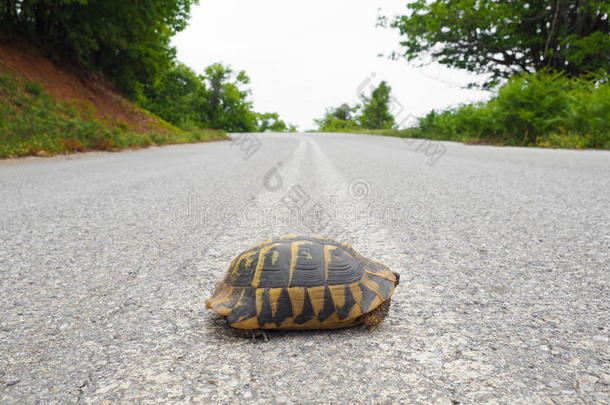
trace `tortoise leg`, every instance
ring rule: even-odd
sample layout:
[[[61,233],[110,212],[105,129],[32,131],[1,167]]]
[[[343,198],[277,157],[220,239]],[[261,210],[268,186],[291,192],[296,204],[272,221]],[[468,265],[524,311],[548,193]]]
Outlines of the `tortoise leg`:
[[[384,318],[388,315],[391,302],[391,299],[387,299],[378,307],[374,310],[366,314],[362,315],[362,327],[363,329],[368,327],[371,332],[377,329],[381,324]]]
[[[258,337],[262,337],[264,341],[264,342],[268,342],[270,338],[270,334],[265,330],[261,329],[253,329],[251,330],[237,329],[237,334],[246,338],[251,338],[254,343]]]

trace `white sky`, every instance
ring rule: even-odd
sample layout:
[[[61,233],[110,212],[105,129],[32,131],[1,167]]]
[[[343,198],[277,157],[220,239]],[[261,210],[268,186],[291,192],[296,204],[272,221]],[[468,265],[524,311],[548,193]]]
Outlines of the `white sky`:
[[[403,60],[392,61],[377,55],[398,50],[400,38],[396,30],[375,27],[377,16],[403,14],[408,0],[311,0],[307,1],[273,0],[200,0],[200,4],[193,9],[189,27],[174,38],[173,44],[177,47],[178,59],[200,73],[208,65],[217,62],[231,65],[235,71],[245,70],[250,77],[254,109],[259,112],[278,112],[284,121],[298,125],[300,130],[316,128],[312,119],[322,117],[325,109],[346,102],[353,104],[359,101],[357,91],[374,72],[373,85],[385,79],[392,88],[395,100],[393,112],[399,123],[411,115],[420,117],[432,109],[440,109],[472,101],[487,99],[491,96],[489,92],[460,88],[475,77],[461,71],[450,69],[434,64],[419,69]],[[369,93],[368,86],[364,86],[365,92]]]

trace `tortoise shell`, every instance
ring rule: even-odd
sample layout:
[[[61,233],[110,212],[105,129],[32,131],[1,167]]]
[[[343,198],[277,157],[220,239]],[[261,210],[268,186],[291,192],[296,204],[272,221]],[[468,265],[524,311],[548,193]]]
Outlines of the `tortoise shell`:
[[[225,277],[217,283],[213,295],[206,303],[206,307],[221,315],[226,316],[230,326],[240,329],[297,329],[338,328],[357,325],[364,314],[370,313],[387,300],[387,305],[400,276],[382,264],[365,258],[348,245],[331,239],[315,235],[307,236],[288,235],[265,241],[245,251],[233,260]]]

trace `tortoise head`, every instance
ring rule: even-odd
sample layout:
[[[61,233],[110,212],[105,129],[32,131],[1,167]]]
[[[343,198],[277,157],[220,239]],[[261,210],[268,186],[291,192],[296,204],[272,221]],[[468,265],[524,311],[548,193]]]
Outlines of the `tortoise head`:
[[[224,279],[221,279],[216,282],[215,287],[213,291],[212,298],[216,296],[220,291],[222,288],[224,284]],[[210,299],[206,301],[206,308],[209,309],[211,308],[211,299]]]

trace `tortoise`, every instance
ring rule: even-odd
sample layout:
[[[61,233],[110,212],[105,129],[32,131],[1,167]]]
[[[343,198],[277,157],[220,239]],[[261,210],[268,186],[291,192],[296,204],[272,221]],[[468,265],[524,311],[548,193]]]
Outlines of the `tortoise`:
[[[268,329],[334,329],[360,325],[375,331],[389,311],[391,297],[399,281],[399,274],[380,263],[363,257],[347,244],[318,235],[303,236],[295,235],[287,235],[267,240],[245,251],[233,259],[224,278],[217,282],[212,297],[206,301],[206,307],[225,317],[230,326],[240,331],[242,335],[255,339],[261,335],[268,342]]]

